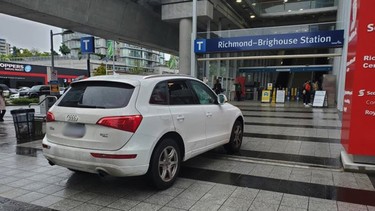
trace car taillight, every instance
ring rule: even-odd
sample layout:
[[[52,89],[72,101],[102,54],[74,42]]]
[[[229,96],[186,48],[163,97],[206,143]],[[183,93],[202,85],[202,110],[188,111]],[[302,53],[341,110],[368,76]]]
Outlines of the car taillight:
[[[134,133],[137,129],[141,122],[143,117],[140,115],[134,115],[130,116],[121,116],[105,117],[101,118],[96,124],[113,128],[130,132]]]
[[[48,112],[46,116],[46,120],[47,122],[51,122],[55,121],[55,118],[52,112]]]

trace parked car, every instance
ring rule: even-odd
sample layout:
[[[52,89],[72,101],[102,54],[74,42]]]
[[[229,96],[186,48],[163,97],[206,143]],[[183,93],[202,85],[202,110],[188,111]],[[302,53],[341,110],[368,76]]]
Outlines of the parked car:
[[[28,95],[30,88],[28,87],[20,87],[22,88],[18,89],[19,97],[22,97],[20,98],[24,97],[28,97]]]
[[[49,95],[50,93],[50,86],[48,85],[36,85],[32,87],[31,87],[29,91],[27,92],[27,96],[30,98],[36,98],[42,95]]]
[[[157,188],[162,189],[170,187],[176,179],[182,162],[209,150],[222,145],[231,153],[239,151],[242,141],[244,120],[240,109],[226,102],[226,97],[222,94],[216,95],[207,85],[192,77],[175,75],[165,76],[124,76],[98,76],[72,83],[70,88],[51,108],[47,114],[46,136],[43,140],[43,153],[51,165],[58,165],[77,171],[96,173],[102,175],[123,176],[148,175]]]

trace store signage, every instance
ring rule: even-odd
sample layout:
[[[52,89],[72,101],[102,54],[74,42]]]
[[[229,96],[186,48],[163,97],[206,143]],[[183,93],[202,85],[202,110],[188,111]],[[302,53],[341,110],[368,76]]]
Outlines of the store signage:
[[[326,91],[315,91],[313,103],[313,107],[323,107],[324,105],[326,95]]]
[[[343,34],[344,30],[334,30],[332,31],[309,32],[303,33],[297,33],[281,34],[267,35],[249,36],[225,38],[203,39],[196,39],[195,42],[194,49],[195,53],[203,53],[226,52],[235,52],[242,51],[263,50],[285,49],[306,48],[327,48],[342,47],[344,41]]]
[[[8,71],[21,72],[31,72],[32,68],[30,65],[17,64],[11,63],[0,63],[0,70]]]
[[[263,90],[262,93],[261,101],[262,103],[266,102],[264,103],[269,103],[271,98],[270,99],[271,95],[271,91],[267,90]]]
[[[93,36],[89,37],[83,37],[80,39],[81,47],[81,53],[84,54],[95,53],[95,40]]]
[[[285,90],[277,90],[276,97],[276,103],[285,103]]]
[[[350,22],[348,45],[348,51],[346,73],[345,89],[342,128],[342,135],[341,142],[349,154],[364,156],[375,156],[375,133],[371,132],[375,130],[375,85],[374,81],[375,75],[375,47],[371,44],[375,43],[375,38],[374,33],[375,29],[373,11],[375,7],[375,1],[361,0],[352,0]]]

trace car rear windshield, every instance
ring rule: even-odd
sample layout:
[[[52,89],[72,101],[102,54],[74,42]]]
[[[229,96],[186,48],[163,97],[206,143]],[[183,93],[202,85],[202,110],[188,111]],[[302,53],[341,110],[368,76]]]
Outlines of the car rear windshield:
[[[134,90],[134,86],[128,84],[122,83],[113,82],[95,81],[89,81],[85,82],[73,83],[71,88],[63,97],[58,106],[67,107],[97,108],[117,108],[126,107],[131,97]]]

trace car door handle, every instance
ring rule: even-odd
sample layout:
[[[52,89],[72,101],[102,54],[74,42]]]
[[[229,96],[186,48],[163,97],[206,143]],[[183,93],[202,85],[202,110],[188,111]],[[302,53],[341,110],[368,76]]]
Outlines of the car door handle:
[[[178,115],[177,118],[178,121],[183,121],[184,120],[184,116],[182,115]]]
[[[206,116],[208,117],[212,117],[212,113],[210,112],[206,112]]]

